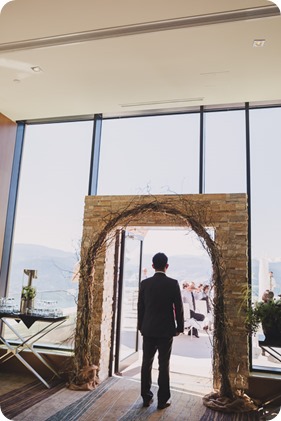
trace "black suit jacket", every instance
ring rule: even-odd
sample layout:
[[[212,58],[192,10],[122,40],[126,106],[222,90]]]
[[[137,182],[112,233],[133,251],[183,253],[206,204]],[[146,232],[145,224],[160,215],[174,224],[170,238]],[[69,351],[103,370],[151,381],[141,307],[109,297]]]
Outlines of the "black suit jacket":
[[[182,298],[178,281],[169,277],[165,274],[157,271],[153,276],[142,281],[140,285],[138,304],[138,328],[143,336],[156,337],[168,337],[175,336],[177,332],[184,332],[184,322]]]

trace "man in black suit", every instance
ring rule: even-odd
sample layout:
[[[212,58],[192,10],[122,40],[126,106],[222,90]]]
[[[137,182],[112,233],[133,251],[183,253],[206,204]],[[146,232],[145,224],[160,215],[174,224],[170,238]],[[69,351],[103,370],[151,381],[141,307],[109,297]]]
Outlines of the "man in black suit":
[[[140,286],[138,304],[138,328],[143,336],[143,358],[141,372],[141,395],[143,399],[143,406],[148,407],[153,401],[153,394],[151,390],[152,379],[151,374],[154,357],[157,350],[159,355],[158,398],[158,409],[163,409],[169,406],[170,392],[169,365],[173,340],[173,336],[177,336],[184,331],[184,324],[183,307],[181,293],[178,281],[165,275],[168,268],[168,257],[163,253],[157,253],[152,260],[152,266],[156,273],[151,277],[143,280]]]

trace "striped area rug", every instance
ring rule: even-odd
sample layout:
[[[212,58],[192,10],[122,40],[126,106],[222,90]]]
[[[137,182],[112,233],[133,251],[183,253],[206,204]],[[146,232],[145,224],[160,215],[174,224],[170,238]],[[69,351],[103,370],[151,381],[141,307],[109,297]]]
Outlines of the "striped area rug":
[[[143,408],[140,393],[140,385],[139,381],[127,378],[112,377],[101,383],[96,390],[89,392],[76,402],[67,406],[44,421],[132,421],[156,421],[160,420],[171,421],[257,421],[259,418],[257,413],[247,414],[226,414],[213,411],[205,407],[202,402],[202,397],[182,390],[172,390],[172,405],[164,410],[157,410],[157,387],[153,386],[153,391],[155,400],[149,408]]]
[[[117,377],[110,377],[101,383],[95,390],[87,392],[81,399],[67,406],[59,411],[55,414],[48,418],[46,421],[75,421],[79,420],[82,415],[87,411],[91,409],[102,396],[106,394],[115,384],[119,382],[120,379]],[[91,419],[94,420],[94,418]]]
[[[2,412],[8,419],[12,419],[16,416],[32,406],[37,403],[51,396],[60,390],[65,387],[65,382],[58,380],[54,380],[50,382],[51,389],[49,389],[40,382],[36,381],[26,385],[7,393],[0,396],[0,407]]]
[[[213,411],[209,409],[206,409],[206,411],[202,418],[201,417],[200,421],[257,421],[261,419],[259,414],[257,412],[241,413],[222,413]]]

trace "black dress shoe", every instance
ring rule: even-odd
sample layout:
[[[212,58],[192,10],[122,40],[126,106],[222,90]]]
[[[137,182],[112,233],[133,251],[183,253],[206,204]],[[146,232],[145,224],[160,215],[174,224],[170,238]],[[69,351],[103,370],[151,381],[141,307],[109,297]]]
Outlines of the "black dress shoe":
[[[153,398],[149,399],[151,400],[144,400],[143,403],[143,407],[149,407],[153,402]]]
[[[168,402],[164,403],[158,403],[157,409],[161,410],[166,408],[170,406],[171,404],[171,402]]]

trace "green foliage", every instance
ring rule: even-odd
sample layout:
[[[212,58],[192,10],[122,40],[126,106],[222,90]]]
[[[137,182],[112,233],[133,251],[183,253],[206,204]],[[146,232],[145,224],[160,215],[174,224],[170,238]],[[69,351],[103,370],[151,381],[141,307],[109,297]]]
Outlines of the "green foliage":
[[[281,332],[281,299],[274,301],[273,300],[266,302],[259,302],[255,303],[253,307],[250,307],[247,314],[246,323],[247,329],[250,334],[256,333],[261,323],[264,330],[270,329],[274,327]]]
[[[26,300],[35,298],[36,294],[36,289],[34,287],[28,286],[24,286],[22,289],[22,291],[21,298]]]

